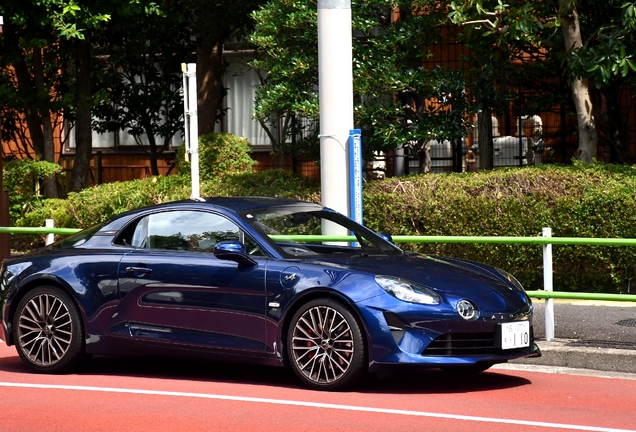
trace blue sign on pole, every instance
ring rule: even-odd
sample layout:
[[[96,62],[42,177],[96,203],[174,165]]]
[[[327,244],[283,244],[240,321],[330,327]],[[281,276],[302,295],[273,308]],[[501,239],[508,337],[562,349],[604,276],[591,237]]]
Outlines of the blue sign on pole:
[[[350,199],[350,209],[351,219],[361,224],[363,223],[362,188],[362,171],[363,165],[361,145],[361,129],[351,129],[349,137],[349,177]]]

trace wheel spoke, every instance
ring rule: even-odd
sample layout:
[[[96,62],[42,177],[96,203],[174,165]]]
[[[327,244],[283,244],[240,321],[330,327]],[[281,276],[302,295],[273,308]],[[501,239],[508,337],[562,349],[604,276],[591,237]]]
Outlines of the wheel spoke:
[[[299,317],[292,328],[291,341],[291,352],[297,369],[309,380],[318,384],[330,384],[336,382],[346,374],[351,365],[351,361],[355,351],[355,346],[350,325],[346,318],[334,307],[319,305],[308,309]]]
[[[310,354],[314,354],[310,359],[303,367],[303,368],[307,366],[311,360],[312,359],[316,358],[316,352],[317,352],[319,348],[318,347],[315,347],[307,349],[305,353],[301,355],[296,359],[297,363],[300,363],[304,357],[310,355]]]
[[[17,331],[17,342],[22,353],[34,364],[38,366],[51,366],[63,359],[70,348],[73,340],[74,326],[73,319],[67,306],[63,300],[54,294],[46,293],[41,293],[28,300],[19,312]]]
[[[29,317],[28,317],[23,314],[21,318],[28,319],[39,324],[43,322],[43,321],[37,308],[37,305],[33,302],[28,303],[30,304],[25,305],[24,311],[25,310],[31,316]]]

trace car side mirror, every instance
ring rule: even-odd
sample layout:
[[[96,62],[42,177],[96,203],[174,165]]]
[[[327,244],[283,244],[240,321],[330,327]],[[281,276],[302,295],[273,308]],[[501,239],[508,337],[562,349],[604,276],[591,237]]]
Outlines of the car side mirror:
[[[227,260],[236,262],[241,265],[252,266],[257,265],[256,261],[255,261],[247,255],[245,247],[241,242],[234,240],[229,240],[227,241],[221,241],[215,245],[213,253],[216,258],[223,260]]]
[[[379,233],[379,236],[388,242],[392,243],[392,244],[394,243],[391,235],[388,234],[383,232],[384,233]]]

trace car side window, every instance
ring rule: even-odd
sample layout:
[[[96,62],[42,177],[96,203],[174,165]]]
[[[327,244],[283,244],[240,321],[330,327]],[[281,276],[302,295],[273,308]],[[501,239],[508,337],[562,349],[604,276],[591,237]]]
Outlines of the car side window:
[[[237,240],[244,243],[248,252],[255,256],[264,255],[256,243],[243,233],[235,223],[222,216],[211,213],[194,211],[171,211],[147,215],[138,222],[132,235],[130,244],[135,247],[154,249],[201,252],[213,252],[215,246],[218,242],[228,240]]]

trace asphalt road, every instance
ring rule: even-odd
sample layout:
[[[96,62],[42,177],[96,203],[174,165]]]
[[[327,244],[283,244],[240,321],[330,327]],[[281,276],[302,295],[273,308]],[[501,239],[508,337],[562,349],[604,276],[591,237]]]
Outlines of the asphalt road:
[[[632,395],[636,394],[636,377],[617,378],[495,369],[469,378],[436,371],[401,374],[382,379],[370,379],[354,391],[333,393],[312,391],[302,388],[291,372],[276,368],[172,359],[94,357],[82,372],[65,375],[42,375],[29,373],[12,348],[0,343],[0,432],[149,431],[246,431],[278,430],[306,432],[310,430],[333,431],[447,431],[470,430],[474,432],[564,430],[610,432],[627,431],[636,432]]]
[[[554,306],[555,328],[555,338],[567,341],[568,346],[608,348],[636,350],[636,302],[594,302],[586,301],[576,302],[554,301]],[[545,340],[545,300],[532,299],[535,308],[534,327],[535,337],[539,340]]]

